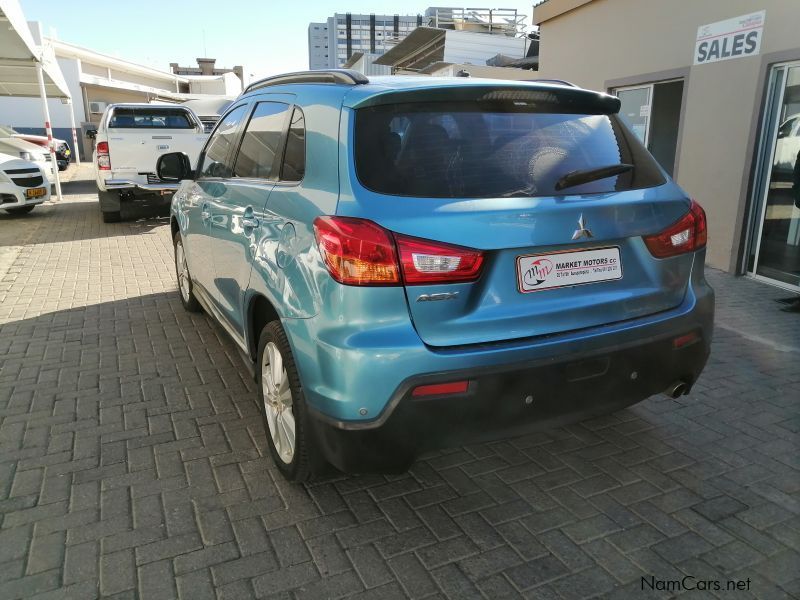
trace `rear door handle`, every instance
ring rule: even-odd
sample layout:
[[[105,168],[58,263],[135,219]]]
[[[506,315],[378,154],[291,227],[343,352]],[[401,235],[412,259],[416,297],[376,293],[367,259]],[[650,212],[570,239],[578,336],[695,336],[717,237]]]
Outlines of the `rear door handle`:
[[[204,205],[200,214],[201,218],[203,221],[207,221],[211,217],[211,213],[208,209],[208,205]]]

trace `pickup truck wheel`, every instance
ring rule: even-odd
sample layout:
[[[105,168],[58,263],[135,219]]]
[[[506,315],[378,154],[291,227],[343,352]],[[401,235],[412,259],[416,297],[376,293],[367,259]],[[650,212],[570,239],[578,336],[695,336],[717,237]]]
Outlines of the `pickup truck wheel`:
[[[201,312],[201,307],[193,292],[193,285],[190,274],[181,237],[180,232],[176,232],[173,238],[176,272],[181,303],[186,310],[190,312]]]
[[[23,207],[6,209],[9,214],[26,214],[32,212],[36,205],[29,205]]]
[[[276,320],[267,324],[262,331],[259,339],[256,368],[259,403],[263,417],[268,446],[274,462],[284,477],[291,481],[300,482],[309,480],[318,472],[321,464],[311,438],[309,418],[298,373],[288,341],[280,322]]]

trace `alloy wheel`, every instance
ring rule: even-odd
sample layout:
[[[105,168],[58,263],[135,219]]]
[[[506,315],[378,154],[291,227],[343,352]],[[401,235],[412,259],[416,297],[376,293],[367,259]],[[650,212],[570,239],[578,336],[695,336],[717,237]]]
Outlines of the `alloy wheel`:
[[[189,302],[190,296],[190,287],[188,267],[182,243],[179,241],[176,245],[175,250],[176,272],[177,270],[178,281],[180,292],[184,302]]]
[[[278,348],[273,342],[269,342],[264,348],[261,369],[261,382],[264,401],[264,407],[271,438],[278,455],[284,463],[290,464],[294,456],[296,440],[295,420],[293,411],[292,396],[289,379],[282,356]]]

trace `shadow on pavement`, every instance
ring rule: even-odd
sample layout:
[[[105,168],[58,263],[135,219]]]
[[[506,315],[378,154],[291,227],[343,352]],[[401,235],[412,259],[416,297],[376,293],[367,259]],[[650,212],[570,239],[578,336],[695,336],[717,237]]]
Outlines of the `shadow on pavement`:
[[[789,577],[794,554],[778,541],[792,539],[780,524],[795,506],[791,463],[796,436],[791,429],[792,400],[763,381],[786,358],[776,351],[755,349],[727,331],[717,335],[708,371],[690,398],[652,398],[635,407],[586,422],[520,438],[425,454],[404,475],[331,476],[306,486],[287,484],[272,465],[252,383],[234,346],[206,316],[184,312],[175,291],[135,297],[49,313],[0,325],[0,499],[3,531],[25,541],[35,519],[36,531],[57,532],[47,538],[48,553],[58,561],[79,542],[96,549],[86,557],[88,587],[111,585],[98,575],[112,547],[131,565],[136,557],[162,552],[177,565],[194,565],[200,549],[216,580],[242,568],[263,597],[274,590],[274,580],[307,565],[303,582],[287,582],[287,590],[317,584],[312,597],[324,597],[334,560],[348,571],[352,559],[385,571],[400,556],[426,577],[456,568],[461,587],[486,589],[489,598],[510,581],[522,592],[536,587],[534,597],[568,596],[575,577],[592,571],[592,592],[620,591],[620,598],[640,594],[640,567],[660,578],[679,571],[721,579],[732,575],[729,563],[739,569],[742,541],[771,549],[772,558],[756,554],[734,574],[752,578],[756,596]],[[406,595],[391,577],[375,597]],[[17,544],[22,559],[38,550],[24,541]],[[273,548],[290,548],[292,566]],[[353,590],[364,591],[356,577]],[[171,570],[162,585],[171,586]]]
[[[47,204],[38,206],[30,213],[23,215],[12,215],[0,210],[0,227],[18,227],[13,231],[6,230],[0,233],[0,246],[11,246],[27,244],[49,244],[121,236],[148,234],[158,227],[169,225],[169,207],[126,212],[124,222],[107,224],[103,222],[95,187],[95,196],[65,198],[64,202]],[[38,227],[47,225],[47,235],[38,235]],[[79,185],[87,182],[72,182]]]

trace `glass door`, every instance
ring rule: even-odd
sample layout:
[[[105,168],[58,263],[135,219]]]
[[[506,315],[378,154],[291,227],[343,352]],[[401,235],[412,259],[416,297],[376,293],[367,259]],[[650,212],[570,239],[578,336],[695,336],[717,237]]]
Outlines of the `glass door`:
[[[617,88],[614,92],[621,101],[620,115],[666,171],[672,176],[674,172],[680,121],[682,109],[683,80],[677,79],[624,88]]]
[[[751,275],[794,290],[800,290],[800,159],[800,78],[800,62],[774,66],[770,76],[764,127],[758,164],[757,182],[760,205],[760,213],[756,222],[755,243],[748,266]]]
[[[617,89],[615,92],[621,103],[619,114],[641,141],[647,146],[649,131],[649,120],[651,108],[652,85],[648,84],[643,86]]]

